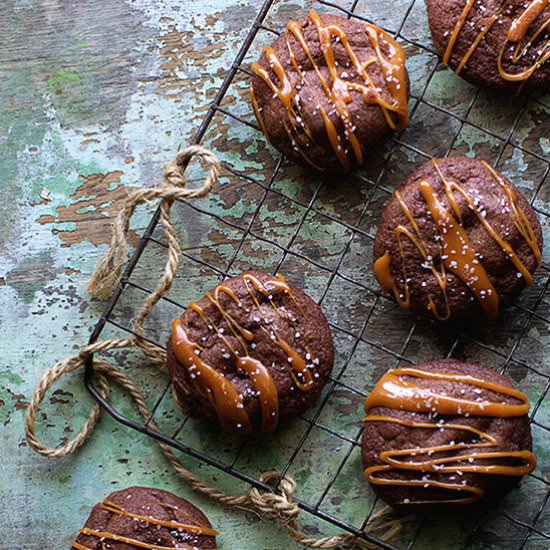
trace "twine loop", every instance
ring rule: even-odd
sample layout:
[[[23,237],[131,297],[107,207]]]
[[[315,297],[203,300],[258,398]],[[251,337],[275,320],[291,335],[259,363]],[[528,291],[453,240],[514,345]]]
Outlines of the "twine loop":
[[[65,358],[52,368],[45,371],[30,401],[25,414],[25,430],[28,443],[37,452],[48,457],[61,457],[74,452],[90,437],[101,416],[101,405],[95,403],[77,435],[57,448],[51,448],[38,441],[35,430],[36,417],[48,391],[63,376],[75,371],[89,362],[101,396],[107,400],[110,392],[110,382],[114,382],[127,391],[150,428],[159,431],[143,396],[131,379],[115,366],[97,356],[112,349],[138,347],[154,364],[165,365],[165,351],[141,337],[144,322],[157,302],[168,292],[176,275],[181,251],[171,219],[171,207],[177,199],[193,199],[207,196],[219,178],[220,163],[212,152],[198,145],[193,145],[181,151],[164,167],[162,184],[157,187],[138,189],[129,194],[114,222],[112,238],[108,249],[99,262],[87,286],[87,292],[101,299],[109,297],[120,280],[128,246],[127,237],[131,218],[138,205],[160,199],[159,217],[168,245],[167,256],[163,273],[155,289],[145,299],[133,321],[132,327],[137,336],[130,339],[116,339],[97,341],[82,347],[77,354]],[[232,495],[209,485],[183,466],[171,447],[160,440],[156,440],[162,452],[177,474],[194,489],[225,505],[240,508],[280,520],[295,541],[312,548],[332,548],[346,546],[365,549],[375,546],[347,533],[321,538],[311,538],[300,529],[296,521],[301,510],[293,498],[298,485],[290,476],[273,471],[263,473],[259,479],[265,483],[276,480],[279,493],[252,488],[242,495]],[[186,187],[185,169],[193,157],[200,159],[209,169],[201,186],[192,189]],[[386,529],[381,538],[392,537],[400,526],[400,520],[391,520],[373,529]],[[390,513],[388,507],[371,519],[376,520]]]
[[[208,194],[217,180],[219,175],[220,165],[218,160],[214,153],[203,147],[198,145],[192,145],[177,153],[175,157],[166,165],[163,171],[163,176],[166,184],[184,188],[186,185],[186,179],[184,175],[185,170],[190,160],[195,156],[204,161],[209,168],[209,172],[201,187],[195,190],[189,190],[189,198],[202,197]]]

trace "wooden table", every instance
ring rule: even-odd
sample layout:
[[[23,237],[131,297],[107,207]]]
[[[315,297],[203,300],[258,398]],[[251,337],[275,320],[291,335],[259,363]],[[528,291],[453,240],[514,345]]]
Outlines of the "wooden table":
[[[180,145],[189,141],[257,11],[255,0],[176,0],[125,2],[114,0],[77,2],[1,0],[0,4],[0,247],[1,251],[0,278],[1,321],[0,418],[2,425],[0,492],[5,503],[0,510],[0,547],[32,550],[65,548],[86,518],[92,505],[113,489],[139,484],[166,488],[192,500],[208,514],[212,522],[227,532],[222,545],[227,548],[289,548],[289,541],[278,527],[262,521],[255,516],[225,509],[190,491],[174,474],[154,444],[104,417],[92,441],[74,456],[61,460],[47,460],[30,451],[23,437],[23,409],[43,370],[84,344],[104,305],[88,298],[82,287],[111,237],[111,218],[130,188],[158,182],[163,167]],[[54,446],[75,433],[91,403],[79,373],[64,381],[48,396],[39,431],[45,440]],[[144,210],[138,217],[136,232],[140,233],[151,212]]]
[[[3,425],[0,464],[0,492],[6,504],[0,509],[1,547],[30,550],[66,548],[94,504],[110,491],[137,484],[165,488],[195,502],[222,532],[221,548],[276,550],[298,548],[274,522],[262,521],[254,514],[228,510],[191,491],[175,474],[152,441],[105,417],[89,442],[73,456],[51,461],[32,453],[23,437],[23,410],[43,371],[85,343],[105,304],[88,297],[82,287],[109,241],[112,218],[131,188],[154,184],[179,145],[189,143],[260,6],[256,0],[93,0],[71,3],[58,0],[0,0],[0,296],[0,420]],[[430,43],[422,1],[415,2],[405,29],[415,111],[411,125],[401,138],[436,156],[450,150],[493,160],[502,148],[502,169],[531,196],[537,191],[537,207],[548,212],[548,194],[539,190],[549,174],[544,162],[476,129],[477,124],[505,137],[517,114],[518,143],[549,158],[549,96],[519,104],[519,100],[481,94],[439,66],[433,53],[414,47],[414,41]],[[348,237],[338,224],[321,219],[323,212],[348,223],[364,203],[369,205],[360,227],[371,233],[386,196],[375,187],[351,181],[318,187],[323,183],[288,165],[276,187],[306,203],[314,198],[321,205],[296,241],[308,258],[337,258],[339,241]],[[543,293],[548,277],[547,267],[523,296],[520,305],[539,314],[524,323],[521,310],[506,314],[497,329],[457,337],[458,354],[499,368],[508,353],[548,373],[550,343],[547,325],[549,302]],[[420,361],[444,354],[455,337],[414,322],[378,293],[369,300],[344,283],[332,286],[322,302],[332,320],[361,318],[362,308],[375,304],[373,338],[384,339],[384,348]],[[474,515],[414,524],[405,533],[419,532],[414,548],[517,548],[528,531],[485,510],[482,524]],[[92,402],[78,372],[64,380],[49,394],[39,420],[38,433],[48,444],[58,445],[75,435]],[[229,126],[209,141],[224,157],[256,175],[279,158],[257,135],[253,145]],[[306,496],[316,494],[316,480],[326,474],[316,457],[330,455],[335,466],[347,449],[322,436],[300,455],[295,474]],[[257,224],[263,235],[275,240],[288,239],[305,210],[267,196]],[[179,219],[184,242],[212,260],[231,254],[232,234]],[[360,427],[362,397],[343,388],[328,405],[320,420],[351,437]],[[373,498],[354,465],[331,500],[333,510],[358,519]],[[352,355],[346,382],[367,389],[395,357],[363,343],[360,356]],[[535,522],[539,532],[548,531],[548,503],[541,514],[539,492],[545,489],[530,481],[508,499],[510,515]],[[253,190],[241,181],[219,195],[218,212],[247,219],[255,199]],[[392,165],[377,183],[392,186],[420,162],[413,151],[394,144]],[[117,362],[130,365],[151,396],[162,382],[142,358],[119,353]],[[370,245],[356,239],[350,249],[349,277],[373,278],[367,271]],[[319,300],[326,279],[289,262],[288,274]],[[544,388],[544,379],[517,368],[510,373],[535,404]],[[254,262],[267,269],[278,262],[274,247],[250,248],[234,267]],[[382,1],[360,5],[360,11],[391,27],[404,10],[388,10]],[[548,475],[548,431],[536,429],[535,442],[541,480]],[[260,471],[277,465],[278,453],[248,454],[247,465]],[[191,284],[177,286],[180,301],[190,300],[206,281],[191,271]],[[305,12],[301,2],[283,2],[271,24]],[[150,218],[152,208],[142,208],[133,223],[135,242]],[[281,434],[281,448],[288,451],[300,433],[298,423]],[[473,125],[447,120],[437,104],[471,118]],[[163,256],[144,258],[143,279],[158,270]],[[549,541],[534,531],[524,548],[546,549]],[[249,105],[237,95],[227,104],[249,117]],[[346,335],[337,336],[342,368],[350,346]],[[367,182],[379,167],[378,158],[362,174]],[[212,481],[236,487],[191,463]],[[307,515],[303,521],[315,536],[318,525]],[[131,309],[132,297],[122,303],[120,316]],[[119,398],[123,410],[133,415],[131,404]],[[248,146],[252,152],[248,165],[241,157]],[[230,448],[234,443],[221,435],[221,445]],[[548,404],[536,414],[548,419]],[[503,528],[510,543],[499,543]],[[215,430],[206,435],[213,440],[220,437]]]

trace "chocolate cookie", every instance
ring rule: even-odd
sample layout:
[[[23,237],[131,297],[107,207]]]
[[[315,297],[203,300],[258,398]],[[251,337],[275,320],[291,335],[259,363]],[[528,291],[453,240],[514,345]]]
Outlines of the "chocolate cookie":
[[[434,43],[446,64],[459,75],[476,85],[520,90],[524,87],[530,89],[549,89],[550,83],[550,1],[544,0],[427,0],[429,23]]]
[[[463,363],[452,358],[388,371],[380,380],[365,402],[366,417],[362,441],[362,457],[365,476],[376,493],[391,506],[399,507],[470,504],[484,498],[494,498],[507,492],[517,484],[521,477],[533,471],[537,462],[531,451],[531,435],[528,417],[529,403],[526,396],[515,389],[506,378],[483,366]]]
[[[442,321],[463,319],[481,314],[492,320],[498,315],[500,305],[511,303],[526,284],[531,284],[533,271],[540,265],[542,241],[541,227],[533,210],[522,194],[504,177],[484,162],[469,158],[455,157],[429,161],[413,174],[396,190],[382,214],[374,244],[374,273],[385,291],[392,292],[401,307],[417,314],[435,318]]]
[[[71,543],[72,548],[78,550],[123,550],[136,547],[155,550],[174,548],[184,549],[203,549],[216,548],[216,538],[217,532],[212,529],[210,523],[203,513],[187,501],[163,490],[141,487],[131,487],[111,494],[94,507],[84,528],[80,530],[76,541]]]
[[[326,320],[319,306],[300,290],[289,285],[282,276],[272,276],[258,272],[248,272],[227,280],[214,288],[198,301],[190,304],[183,316],[172,323],[172,333],[167,346],[167,363],[173,382],[176,397],[181,406],[195,417],[217,418],[225,431],[238,433],[269,432],[276,428],[279,421],[301,413],[314,402],[327,381],[333,366],[334,351],[331,334]]]
[[[401,48],[390,35],[375,25],[355,22],[338,16],[319,14],[312,10],[308,18],[288,23],[286,31],[269,47],[265,49],[258,63],[252,65],[251,99],[256,116],[268,140],[278,149],[293,160],[306,163],[318,171],[348,171],[362,164],[368,151],[393,131],[400,131],[408,125],[408,79],[405,67],[405,56]]]

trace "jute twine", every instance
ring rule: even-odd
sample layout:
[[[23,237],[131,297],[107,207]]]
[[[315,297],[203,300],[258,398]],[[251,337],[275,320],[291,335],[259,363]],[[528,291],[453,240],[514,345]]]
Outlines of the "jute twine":
[[[145,320],[158,300],[168,292],[177,272],[180,249],[171,219],[171,208],[176,199],[193,199],[207,196],[218,179],[220,164],[215,155],[201,146],[193,145],[180,152],[164,169],[162,183],[157,187],[134,190],[127,198],[114,223],[112,240],[107,251],[98,264],[86,288],[90,295],[106,300],[118,283],[125,262],[128,245],[127,237],[130,221],[137,205],[160,199],[160,221],[169,246],[163,274],[156,288],[144,301],[133,323],[133,329],[139,336]],[[78,369],[93,355],[93,372],[98,384],[99,393],[106,398],[110,395],[110,383],[116,383],[130,394],[144,419],[150,419],[150,412],[140,391],[130,379],[113,365],[96,356],[109,350],[137,347],[155,364],[165,365],[165,351],[138,336],[134,338],[103,340],[82,347],[77,354],[66,358],[44,373],[25,413],[25,426],[27,441],[34,450],[47,457],[62,457],[74,452],[90,437],[100,417],[101,407],[95,404],[79,432],[72,440],[57,448],[49,448],[38,440],[35,430],[35,419],[47,392],[61,377]],[[261,515],[280,520],[294,540],[307,547],[322,548],[348,547],[370,549],[373,545],[348,533],[341,533],[331,537],[311,538],[299,528],[296,520],[301,510],[293,499],[297,484],[288,474],[283,477],[276,471],[264,472],[259,479],[264,482],[279,480],[279,494],[253,488],[241,495],[232,495],[208,485],[182,465],[171,448],[165,443],[155,440],[177,474],[194,489],[227,506],[245,509]],[[371,517],[367,527],[379,533],[382,540],[389,540],[399,531],[402,521],[391,517],[391,509],[387,507]],[[208,173],[201,186],[193,189],[186,188],[185,169],[192,157],[198,157],[208,168]],[[148,425],[159,430],[152,420]]]

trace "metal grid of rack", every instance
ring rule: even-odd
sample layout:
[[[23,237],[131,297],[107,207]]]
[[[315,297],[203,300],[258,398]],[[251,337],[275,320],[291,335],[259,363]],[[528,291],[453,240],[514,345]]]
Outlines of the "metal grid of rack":
[[[485,159],[520,185],[546,228],[550,215],[544,182],[550,182],[550,160],[540,141],[549,133],[550,109],[548,97],[499,98],[463,83],[441,65],[429,41],[423,3],[418,0],[398,0],[390,11],[386,2],[333,2],[322,0],[308,3],[300,13],[283,0],[266,0],[194,138],[221,154],[223,169],[220,192],[212,199],[175,205],[175,216],[183,247],[182,268],[171,291],[156,307],[142,337],[164,348],[170,319],[182,313],[187,303],[224,278],[252,266],[284,275],[307,290],[324,308],[333,331],[338,357],[333,374],[318,403],[291,426],[258,441],[222,436],[214,429],[183,417],[175,408],[167,380],[146,387],[153,414],[147,422],[137,421],[98,394],[89,366],[86,373],[86,385],[118,421],[163,441],[236,480],[275,492],[279,487],[259,481],[260,472],[274,468],[299,480],[297,500],[301,508],[318,519],[368,539],[385,548],[423,548],[446,524],[436,518],[416,517],[390,545],[363,531],[371,516],[381,505],[360,476],[361,403],[385,369],[446,355],[481,362],[509,375],[530,398],[535,451],[542,452],[550,439],[550,377],[544,361],[550,317],[550,266],[544,262],[532,286],[493,325],[480,324],[452,331],[404,314],[379,289],[370,271],[373,234],[380,213],[395,185],[419,164],[435,156],[466,153]],[[378,24],[396,37],[406,50],[411,81],[411,122],[409,128],[391,140],[366,167],[336,183],[311,174],[282,158],[266,145],[246,99],[252,59],[283,29],[286,20],[306,14],[308,7]],[[545,523],[550,509],[550,487],[541,464],[506,501],[463,514],[451,535],[458,545],[481,536],[500,548],[540,548],[550,540]],[[165,247],[156,211],[91,337],[93,342],[108,328],[130,336],[134,303],[142,301],[155,285],[154,265],[160,270]],[[255,450],[262,445],[266,461]],[[160,427],[160,432],[150,427],[153,419]],[[221,452],[215,440],[224,439]]]

